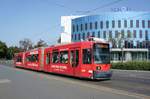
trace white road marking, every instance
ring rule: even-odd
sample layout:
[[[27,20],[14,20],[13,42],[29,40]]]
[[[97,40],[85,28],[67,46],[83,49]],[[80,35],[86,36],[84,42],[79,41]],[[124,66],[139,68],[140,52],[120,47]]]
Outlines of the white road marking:
[[[4,79],[0,79],[0,84],[5,83],[10,83],[11,81],[12,80]]]

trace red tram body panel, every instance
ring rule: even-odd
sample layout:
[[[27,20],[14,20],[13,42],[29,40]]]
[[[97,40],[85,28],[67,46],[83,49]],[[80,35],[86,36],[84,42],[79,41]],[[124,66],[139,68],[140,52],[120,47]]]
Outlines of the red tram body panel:
[[[45,48],[40,48],[25,52],[16,54],[22,57],[22,58],[19,65],[17,61],[14,62],[16,67],[21,67],[35,70],[40,71],[55,73],[72,76],[77,77],[95,79],[110,78],[112,74],[110,70],[111,65],[110,62],[110,58],[109,45],[108,43],[91,41],[86,41],[82,42],[77,42],[68,44],[52,46]],[[17,58],[14,60],[17,60],[18,57],[14,57]]]
[[[16,53],[14,57],[14,62],[15,66],[20,67],[24,67],[24,59],[25,55],[24,57],[24,52],[19,52],[21,53]]]
[[[40,63],[41,53],[41,49],[37,49],[33,50],[25,52],[25,58],[26,56],[25,65],[24,67],[30,69],[37,70],[41,70]]]

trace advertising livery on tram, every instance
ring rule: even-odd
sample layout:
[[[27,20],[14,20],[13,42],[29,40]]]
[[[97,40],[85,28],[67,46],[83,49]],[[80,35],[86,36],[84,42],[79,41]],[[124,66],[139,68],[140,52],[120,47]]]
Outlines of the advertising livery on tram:
[[[28,52],[23,52],[15,54],[14,63],[15,66],[34,70],[39,71],[49,72],[54,73],[66,75],[83,78],[98,79],[110,79],[112,75],[112,73],[110,70],[111,66],[110,61],[110,54],[109,43],[103,40],[94,40],[94,38],[90,38],[88,41],[78,42],[73,42],[75,43],[57,45],[44,48],[39,48],[27,51]]]

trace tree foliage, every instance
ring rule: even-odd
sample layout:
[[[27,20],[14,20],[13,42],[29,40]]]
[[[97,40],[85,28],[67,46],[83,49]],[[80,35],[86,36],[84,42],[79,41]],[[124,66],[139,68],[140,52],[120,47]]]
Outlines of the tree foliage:
[[[0,58],[6,58],[7,52],[7,46],[4,42],[0,41]]]
[[[35,48],[41,47],[45,47],[48,46],[45,42],[44,40],[40,39],[34,47]]]
[[[33,44],[31,40],[27,38],[24,39],[19,41],[19,45],[22,50],[25,51],[32,49],[33,49]]]
[[[12,59],[13,58],[15,53],[18,53],[22,51],[21,49],[16,46],[14,47],[12,46],[7,49],[7,53],[6,58],[8,59]]]
[[[19,47],[15,46],[13,46],[7,47],[7,46],[4,42],[0,41],[0,59],[4,58],[2,59],[6,58],[4,59],[12,59],[13,58],[15,53],[20,53],[18,52],[26,51],[31,49],[40,47],[44,47],[48,46],[45,41],[40,39],[34,46],[32,42],[30,39],[26,38],[24,39],[19,41]]]

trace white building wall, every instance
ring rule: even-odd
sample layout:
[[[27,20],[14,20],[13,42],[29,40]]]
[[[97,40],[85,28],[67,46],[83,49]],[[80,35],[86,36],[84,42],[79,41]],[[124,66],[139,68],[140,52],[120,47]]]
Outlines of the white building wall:
[[[61,43],[70,43],[71,41],[71,35],[72,29],[71,31],[72,25],[72,19],[77,18],[82,16],[61,16]]]

